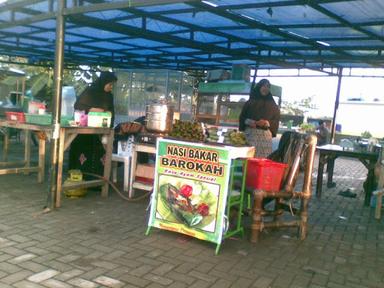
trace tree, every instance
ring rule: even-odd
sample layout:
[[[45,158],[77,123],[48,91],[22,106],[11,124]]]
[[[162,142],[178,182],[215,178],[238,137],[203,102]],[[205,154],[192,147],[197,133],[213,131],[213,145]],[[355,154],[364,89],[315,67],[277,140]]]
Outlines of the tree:
[[[302,99],[299,101],[295,101],[292,103],[287,101],[283,101],[281,110],[282,114],[304,116],[306,112],[311,111],[309,110],[317,109],[316,105],[312,103],[313,101],[313,97],[315,96],[310,96],[310,97]]]

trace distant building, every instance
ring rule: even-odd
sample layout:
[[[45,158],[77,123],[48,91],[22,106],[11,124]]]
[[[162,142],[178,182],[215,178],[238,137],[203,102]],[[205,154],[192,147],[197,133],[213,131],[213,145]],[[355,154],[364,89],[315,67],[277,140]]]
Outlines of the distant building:
[[[346,101],[340,103],[337,115],[336,123],[341,125],[341,133],[360,136],[362,132],[368,131],[375,137],[380,138],[384,137],[384,127],[383,123],[384,117],[383,113],[384,111],[384,102],[374,101],[375,102],[361,101]]]

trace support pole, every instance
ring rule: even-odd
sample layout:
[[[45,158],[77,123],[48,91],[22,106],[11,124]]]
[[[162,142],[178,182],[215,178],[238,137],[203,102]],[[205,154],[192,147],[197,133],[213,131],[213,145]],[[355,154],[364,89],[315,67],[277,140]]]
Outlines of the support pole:
[[[51,156],[50,179],[50,185],[47,200],[47,207],[54,208],[56,190],[57,188],[58,154],[61,111],[61,103],[62,81],[63,70],[64,50],[65,24],[65,20],[63,15],[63,11],[65,7],[66,0],[59,0],[58,5],[56,19],[56,42],[55,55],[54,78],[54,92],[52,112],[52,129],[53,129],[51,145]]]
[[[254,73],[251,86],[251,90],[250,92],[254,89],[256,81],[257,73],[258,69],[258,65],[257,62],[254,69]]]
[[[334,144],[336,128],[336,121],[337,111],[339,106],[339,102],[341,86],[342,74],[343,68],[338,68],[338,80],[336,96],[334,110],[333,118],[332,123],[331,132],[330,143],[333,144]]]

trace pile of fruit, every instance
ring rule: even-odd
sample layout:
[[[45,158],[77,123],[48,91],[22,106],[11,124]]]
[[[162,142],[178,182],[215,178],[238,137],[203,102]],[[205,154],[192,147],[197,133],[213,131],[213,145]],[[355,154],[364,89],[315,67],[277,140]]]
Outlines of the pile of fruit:
[[[204,132],[201,123],[195,122],[176,120],[176,121],[173,125],[171,133],[169,135],[172,137],[193,141],[204,141]]]
[[[238,146],[247,144],[246,138],[243,132],[235,131],[237,130],[231,130],[233,131],[229,131],[224,134],[224,143],[227,144]]]
[[[210,142],[214,142],[238,146],[246,145],[247,143],[246,138],[243,132],[240,132],[235,129],[219,129],[216,127],[211,127],[207,129],[208,134],[207,141]]]

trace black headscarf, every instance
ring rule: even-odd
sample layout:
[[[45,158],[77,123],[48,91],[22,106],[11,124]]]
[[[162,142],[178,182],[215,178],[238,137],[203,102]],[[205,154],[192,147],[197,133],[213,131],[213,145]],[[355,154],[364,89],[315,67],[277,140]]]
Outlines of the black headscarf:
[[[249,119],[257,121],[261,119],[268,120],[270,124],[269,130],[271,131],[273,137],[275,137],[279,126],[279,122],[280,114],[279,108],[275,102],[271,93],[265,96],[261,95],[260,90],[262,86],[271,84],[267,79],[261,79],[257,84],[251,92],[249,100],[245,103],[240,114],[239,119],[239,130],[244,132],[246,127],[245,120]]]
[[[80,96],[77,100],[74,106],[75,110],[84,110],[87,114],[91,108],[100,108],[104,110],[112,113],[112,119],[111,124],[113,127],[114,119],[114,107],[113,94],[110,92],[105,92],[104,89],[105,85],[109,83],[113,83],[117,81],[117,78],[113,72],[101,72],[99,78],[88,87]]]
[[[99,89],[104,90],[104,86],[109,83],[113,83],[117,81],[118,80],[114,73],[112,72],[107,71],[103,71],[102,73],[101,71],[99,78],[91,85],[93,86],[97,86]]]
[[[260,91],[261,87],[267,85],[270,87],[271,85],[269,81],[270,80],[265,79],[261,79],[252,90],[250,94],[250,99],[256,99],[262,97],[265,99],[273,99],[272,94],[270,93],[266,96],[265,97],[261,95]]]

